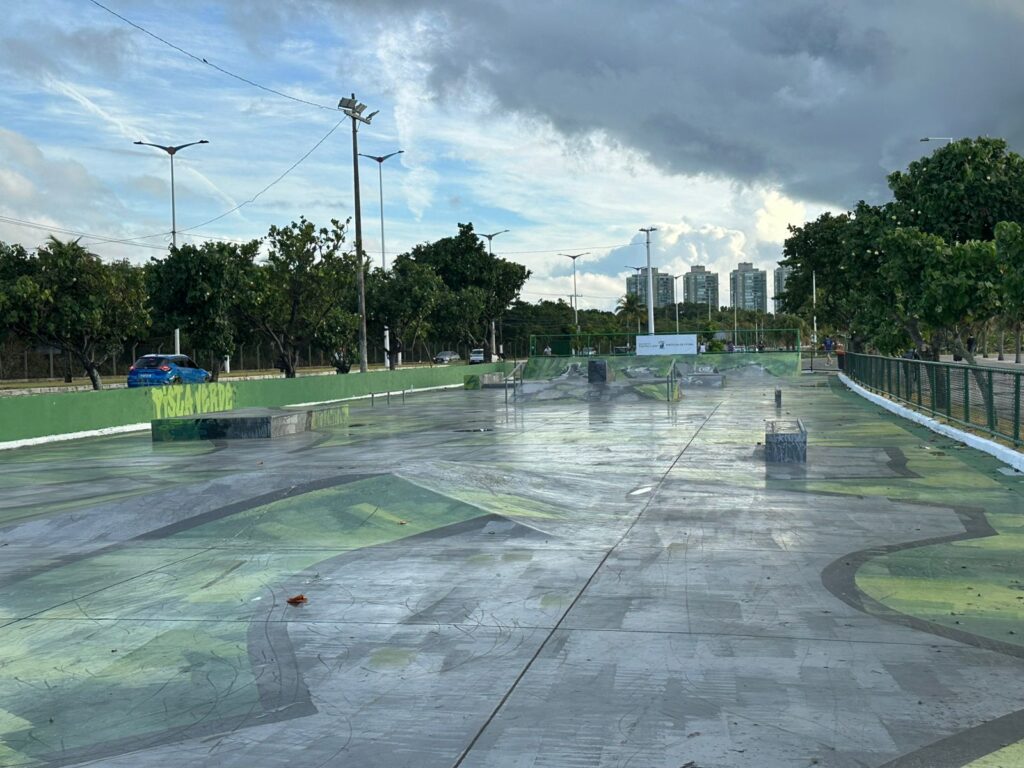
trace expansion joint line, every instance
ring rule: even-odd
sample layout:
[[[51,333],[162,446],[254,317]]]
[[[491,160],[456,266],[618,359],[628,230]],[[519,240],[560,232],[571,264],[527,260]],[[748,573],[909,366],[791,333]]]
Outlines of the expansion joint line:
[[[627,537],[657,497],[659,490],[666,479],[703,429],[711,420],[723,403],[719,402],[691,437],[659,479],[649,498],[620,537],[605,553],[572,601],[553,626],[487,718],[453,764],[451,768],[460,768],[483,734],[493,721],[556,633],[560,630],[566,619],[611,556]]]

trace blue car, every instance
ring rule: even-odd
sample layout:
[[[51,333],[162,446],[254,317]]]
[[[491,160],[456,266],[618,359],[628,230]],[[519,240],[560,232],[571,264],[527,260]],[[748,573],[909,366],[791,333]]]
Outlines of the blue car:
[[[205,383],[211,380],[211,373],[197,366],[187,355],[173,355],[150,354],[138,358],[128,372],[127,386],[131,387]]]

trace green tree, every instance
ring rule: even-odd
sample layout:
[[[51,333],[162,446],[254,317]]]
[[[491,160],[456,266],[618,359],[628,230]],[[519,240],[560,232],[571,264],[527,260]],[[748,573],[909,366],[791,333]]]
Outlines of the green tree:
[[[414,247],[409,255],[414,261],[431,267],[444,283],[446,290],[435,313],[435,323],[441,335],[475,344],[486,338],[489,331],[517,297],[530,272],[521,265],[489,255],[481,240],[474,233],[472,224],[459,224],[458,235]],[[492,335],[492,343],[488,346],[489,352],[494,342]]]
[[[14,280],[0,281],[0,309],[4,325],[24,337],[57,349],[75,359],[88,375],[95,390],[103,388],[98,367],[121,350],[129,339],[136,339],[150,323],[143,270],[124,261],[106,263],[75,241],[62,241],[51,237],[47,244],[30,256],[20,247],[0,249],[0,275],[14,276]]]
[[[1002,139],[982,137],[955,141],[940,148],[931,155],[910,163],[906,171],[898,171],[889,175],[888,182],[895,199],[892,211],[894,226],[913,226],[925,232],[938,235],[948,243],[993,240],[996,226],[1001,221],[1024,223],[1024,158],[1008,150],[1007,143]]]
[[[619,299],[616,306],[615,313],[624,327],[631,332],[635,324],[638,334],[640,331],[640,323],[646,316],[646,306],[640,299],[639,295],[635,293],[627,293]]]
[[[175,327],[183,329],[192,347],[212,353],[214,361],[212,374],[215,381],[219,377],[222,358],[233,354],[243,333],[241,304],[245,296],[245,287],[253,281],[254,259],[259,249],[259,240],[242,244],[207,241],[198,246],[188,244],[171,250],[166,258],[152,261],[147,268],[150,301],[154,316]]]
[[[317,228],[303,217],[282,228],[272,226],[268,234],[269,252],[266,262],[251,272],[251,283],[240,287],[242,294],[239,301],[240,311],[253,328],[269,340],[279,356],[278,364],[288,378],[294,378],[300,354],[310,348],[344,357],[353,345],[358,326],[358,315],[344,308],[355,306],[356,256],[342,253],[345,236],[344,225],[333,219],[331,228]]]
[[[430,266],[416,262],[407,253],[397,257],[389,271],[377,269],[372,272],[367,283],[368,304],[371,316],[381,327],[388,326],[392,346],[388,351],[390,369],[395,369],[397,362],[397,353],[403,349],[412,349],[418,341],[426,337],[431,331],[430,317],[444,295],[445,287],[441,279]]]

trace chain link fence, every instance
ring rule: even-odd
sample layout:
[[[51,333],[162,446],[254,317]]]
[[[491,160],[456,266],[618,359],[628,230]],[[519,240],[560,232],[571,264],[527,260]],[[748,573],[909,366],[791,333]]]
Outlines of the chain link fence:
[[[1021,446],[1021,372],[1007,369],[849,353],[845,357],[846,374],[860,385],[924,412],[1009,441]]]

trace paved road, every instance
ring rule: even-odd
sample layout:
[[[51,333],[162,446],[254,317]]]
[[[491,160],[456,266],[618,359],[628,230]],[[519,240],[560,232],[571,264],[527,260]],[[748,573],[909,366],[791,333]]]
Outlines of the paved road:
[[[493,767],[660,766],[742,767],[963,765],[1022,737],[1015,724],[984,727],[1020,709],[1021,658],[1004,632],[1003,645],[955,619],[896,612],[883,601],[903,595],[901,556],[933,562],[926,546],[952,547],[988,532],[985,513],[1010,515],[1021,500],[1020,488],[985,458],[936,443],[815,376],[783,380],[784,416],[802,418],[812,434],[807,466],[766,465],[759,447],[778,381],[755,369],[731,374],[723,390],[687,391],[680,403],[536,399],[506,408],[502,391],[423,394],[391,408],[352,407],[347,425],[269,443],[151,445],[146,435],[128,435],[0,453],[0,765]],[[856,581],[861,568],[879,592],[862,592]],[[944,739],[938,758],[916,759]],[[961,572],[948,552],[933,560]]]

